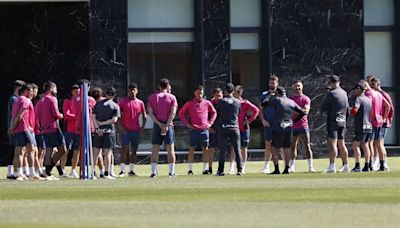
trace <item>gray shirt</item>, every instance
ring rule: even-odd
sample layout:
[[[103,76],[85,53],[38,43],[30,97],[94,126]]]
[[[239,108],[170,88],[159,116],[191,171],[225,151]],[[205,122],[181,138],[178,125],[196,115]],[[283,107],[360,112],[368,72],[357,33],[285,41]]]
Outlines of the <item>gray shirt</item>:
[[[7,108],[7,121],[8,129],[11,125],[12,113],[12,108],[14,103],[17,101],[18,97],[14,95],[13,95],[9,98]]]
[[[116,104],[113,100],[109,100],[105,99],[98,102],[97,103],[94,108],[93,113],[94,114],[96,115],[96,119],[101,122],[109,120],[115,117],[116,117],[120,118],[121,114],[120,113],[120,109],[117,103]],[[102,129],[104,133],[113,133],[115,129],[115,125],[113,124],[111,125],[106,125],[100,126],[100,129]]]
[[[321,108],[323,112],[327,112],[327,124],[328,128],[333,128],[344,127],[345,129],[346,125],[347,117],[349,113],[349,106],[347,92],[342,89],[343,88],[338,87],[328,92],[323,103]]]
[[[275,130],[283,130],[288,128],[288,129],[292,128],[293,123],[292,120],[292,116],[294,112],[300,113],[299,114],[295,120],[297,121],[302,118],[305,114],[297,104],[292,100],[285,96],[281,96],[283,97],[272,97],[270,101],[269,102],[269,106],[273,107],[273,108],[275,112],[275,121],[273,122],[272,129]]]
[[[354,105],[353,107],[359,109],[354,117],[354,122],[355,132],[362,133],[368,133],[372,132],[372,125],[370,119],[370,117],[372,109],[372,100],[364,95],[363,93],[362,95],[355,98]]]
[[[239,127],[238,121],[238,117],[240,109],[240,100],[237,99],[233,97],[228,96],[218,101],[217,105],[217,109],[218,115],[220,118],[220,125],[222,129],[238,129]]]

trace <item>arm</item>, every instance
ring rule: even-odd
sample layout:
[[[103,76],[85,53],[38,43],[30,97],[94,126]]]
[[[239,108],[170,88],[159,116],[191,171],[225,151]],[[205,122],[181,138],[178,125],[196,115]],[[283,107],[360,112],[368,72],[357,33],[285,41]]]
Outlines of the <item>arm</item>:
[[[165,125],[161,123],[155,116],[153,112],[153,110],[149,105],[148,107],[148,114],[155,124],[156,123],[160,128],[161,128]]]
[[[76,116],[73,112],[72,114],[72,102],[67,100],[64,100],[63,106],[63,110],[64,116],[66,120],[72,120],[76,118]]]
[[[298,122],[302,117],[306,115],[306,114],[299,106],[295,105],[294,108],[294,110],[297,114],[298,112],[298,114],[294,120],[292,121],[294,122]]]
[[[325,98],[321,106],[321,111],[323,112],[327,112],[329,108],[330,98],[330,93],[328,93],[325,97]]]
[[[175,106],[174,105],[171,109],[171,110],[168,120],[166,124],[166,126],[170,126],[173,121],[173,120],[175,117],[177,111],[177,107]]]
[[[258,106],[256,106],[250,102],[248,102],[249,106],[249,110],[251,113],[250,117],[247,119],[247,123],[250,124],[256,119],[259,114],[260,111],[259,110],[257,107]]]
[[[183,124],[187,126],[187,127],[191,129],[193,128],[189,121],[188,120],[185,115],[186,115],[186,112],[187,114],[189,110],[189,106],[188,103],[185,103],[185,104],[179,112],[178,115],[181,120],[182,120]]]
[[[51,105],[51,110],[53,114],[54,118],[58,120],[63,119],[63,115],[59,112],[56,98],[54,98],[53,100],[52,98]]]
[[[217,112],[213,105],[212,105],[210,101],[208,108],[209,113],[210,117],[209,122],[209,128],[213,125],[217,117]]]

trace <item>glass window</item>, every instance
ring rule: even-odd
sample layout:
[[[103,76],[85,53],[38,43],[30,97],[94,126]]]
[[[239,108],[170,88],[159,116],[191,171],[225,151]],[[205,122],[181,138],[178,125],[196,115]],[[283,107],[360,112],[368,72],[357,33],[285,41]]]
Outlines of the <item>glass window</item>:
[[[131,28],[190,28],[194,27],[194,0],[128,0],[128,27]]]
[[[186,42],[192,42],[193,40],[193,33],[189,32],[136,32],[134,33],[129,33],[129,37],[128,39],[129,43],[167,43]]]
[[[382,81],[382,86],[387,87],[394,86],[393,77],[393,71],[392,36],[392,32],[365,32],[365,71],[366,75],[372,74],[378,76]]]
[[[387,26],[394,25],[394,0],[364,0],[364,24],[367,26]]]
[[[261,1],[259,0],[230,0],[230,17],[231,27],[261,27]]]

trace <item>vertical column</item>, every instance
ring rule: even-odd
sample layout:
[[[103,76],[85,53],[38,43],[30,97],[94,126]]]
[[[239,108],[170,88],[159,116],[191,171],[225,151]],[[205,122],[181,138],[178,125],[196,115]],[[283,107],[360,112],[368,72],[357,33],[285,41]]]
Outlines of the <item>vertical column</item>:
[[[272,72],[272,68],[271,45],[271,24],[272,20],[271,7],[271,0],[261,0],[262,14],[262,25],[260,35],[260,81],[262,89],[268,89],[268,79]]]
[[[202,0],[203,2],[202,16],[203,34],[203,49],[202,53],[204,70],[204,81],[207,88],[207,94],[213,87],[222,87],[227,82],[231,81],[231,69],[230,46],[230,21],[229,0],[221,0],[217,1],[213,0]]]
[[[395,109],[399,107],[400,101],[400,69],[400,64],[395,64],[400,61],[400,2],[398,1],[394,1],[395,19],[394,42],[393,40],[394,48],[394,73],[395,93]],[[395,110],[395,114],[394,118],[396,118],[396,138],[397,140],[396,142],[399,146],[400,142],[399,140],[400,136],[400,126],[399,115],[397,111]]]
[[[94,86],[101,86],[103,89],[113,85],[117,90],[119,96],[122,96],[125,92],[127,84],[127,0],[90,0],[90,36],[89,40],[90,44],[89,59],[90,78],[92,81]]]

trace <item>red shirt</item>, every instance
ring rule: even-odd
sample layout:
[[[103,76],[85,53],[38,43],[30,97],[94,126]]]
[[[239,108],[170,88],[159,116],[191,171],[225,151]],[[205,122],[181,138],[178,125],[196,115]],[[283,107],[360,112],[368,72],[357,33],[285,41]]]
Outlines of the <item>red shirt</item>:
[[[64,119],[66,128],[65,131],[71,133],[75,133],[76,131],[76,110],[74,110],[73,102],[72,100],[77,97],[73,97],[70,99],[65,99],[63,103],[63,107]]]
[[[382,90],[380,90],[380,92],[383,96],[386,101],[388,102],[390,109],[388,115],[387,120],[386,124],[387,123],[386,127],[389,128],[391,127],[393,121],[394,109],[393,103],[389,94],[386,92]]]
[[[75,133],[80,135],[81,127],[81,122],[82,117],[81,104],[80,94],[77,95],[77,96],[73,98],[72,102],[73,110],[75,110],[76,116],[76,122]],[[89,116],[90,128],[92,134],[93,132],[94,134],[95,130],[93,122],[93,109],[96,104],[95,98],[88,96]]]
[[[58,120],[62,119],[62,114],[59,112],[58,107],[58,102],[57,98],[49,93],[46,93],[38,102],[36,106],[37,120],[39,124],[40,132],[41,134],[50,133],[55,133],[59,129]]]
[[[18,133],[26,131],[27,132],[34,132],[35,118],[34,108],[31,100],[28,98],[24,96],[20,96],[17,100],[13,105],[12,110],[12,119],[15,119],[20,112],[21,108],[25,110],[22,115],[22,118],[18,123],[16,127],[13,132],[14,133]]]
[[[252,123],[257,117],[259,113],[259,108],[253,104],[249,101],[245,99],[240,99],[240,103],[241,105],[238,118],[239,122],[239,124],[240,132],[244,132],[249,129],[249,125],[244,125],[244,121],[247,120],[248,124]]]
[[[365,93],[366,96],[371,98],[372,100],[372,106],[371,119],[371,123],[373,127],[382,127],[383,125],[383,121],[384,107],[383,105],[385,101],[382,94],[379,92],[373,89],[369,89],[371,90],[367,90]]]
[[[120,110],[122,115],[121,119],[121,123],[122,125],[127,131],[136,132],[140,131],[139,118],[140,114],[144,114],[146,112],[145,107],[143,101],[137,98],[136,99],[132,99],[128,97],[125,97],[120,100],[118,104],[120,106]]]
[[[291,96],[290,99],[292,99],[300,108],[304,109],[306,105],[310,107],[311,103],[311,101],[309,97],[303,94],[303,95],[300,96],[296,95]],[[307,115],[304,115],[298,122],[294,123],[293,124],[293,129],[308,129],[309,127],[308,119]],[[292,115],[292,120],[296,118],[296,115]]]
[[[197,130],[204,130],[208,128],[208,124],[210,127],[214,122],[217,116],[217,113],[214,107],[211,102],[205,99],[200,100],[202,101],[195,100],[197,99],[192,99],[192,100],[185,103],[185,104],[179,112],[179,116],[182,121],[185,125],[189,125],[190,124]],[[189,114],[190,120],[187,119],[185,115],[188,113]]]
[[[154,116],[156,117],[158,121],[163,122],[167,122],[170,114],[173,107],[178,108],[178,104],[175,96],[171,94],[164,91],[160,91],[162,92],[158,92],[151,95],[148,102],[148,108],[152,108]]]

